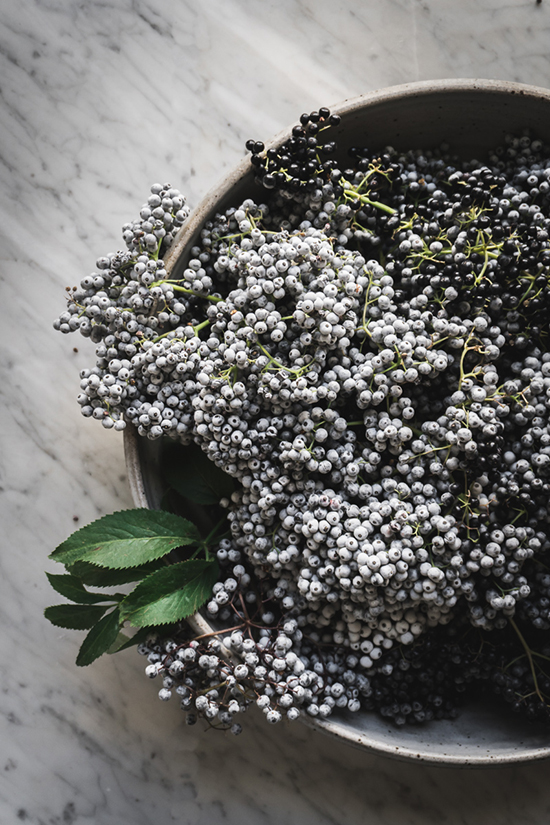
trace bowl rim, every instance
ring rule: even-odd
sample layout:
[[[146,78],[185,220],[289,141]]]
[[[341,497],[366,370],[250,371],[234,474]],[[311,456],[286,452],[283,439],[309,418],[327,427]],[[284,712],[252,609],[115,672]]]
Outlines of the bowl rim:
[[[300,718],[307,726],[362,750],[406,761],[453,767],[494,767],[550,759],[550,744],[546,747],[530,747],[518,752],[490,754],[469,752],[463,756],[435,750],[391,745],[362,731],[351,732],[348,727],[332,719],[320,720],[306,717],[302,714]],[[550,103],[550,89],[533,85],[490,79],[453,78],[419,81],[380,88],[340,102],[330,108],[332,113],[344,116],[364,107],[402,99],[431,96],[443,93],[455,94],[466,93],[492,93],[498,95],[517,95]],[[189,242],[215,208],[250,171],[250,161],[247,155],[231,168],[201,199],[175,237],[164,259],[165,268],[170,272],[182,255]],[[132,425],[128,425],[124,431],[124,453],[129,484],[135,507],[150,507],[140,459],[139,443],[141,439]],[[215,631],[198,612],[188,619],[188,623],[198,635]],[[265,143],[266,149],[278,147],[291,136],[291,127],[287,127]]]

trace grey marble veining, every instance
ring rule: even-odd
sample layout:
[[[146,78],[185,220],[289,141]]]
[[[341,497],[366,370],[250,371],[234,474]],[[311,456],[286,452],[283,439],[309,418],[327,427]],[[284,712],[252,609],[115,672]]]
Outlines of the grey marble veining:
[[[41,617],[44,607],[56,600],[42,571],[55,568],[46,555],[75,528],[104,513],[131,506],[120,437],[81,417],[75,400],[79,369],[93,360],[88,341],[54,333],[50,324],[63,307],[63,292],[91,270],[97,256],[119,247],[120,226],[136,212],[153,180],[168,180],[186,192],[191,206],[242,156],[246,138],[268,138],[305,111],[387,85],[437,77],[489,77],[550,86],[550,3],[461,0],[215,0],[78,2],[74,0],[22,0],[0,6],[0,394],[0,617],[0,823],[131,825],[177,822],[193,825],[225,823],[327,825],[334,823],[488,825],[541,825],[548,821],[550,808],[546,763],[505,769],[461,771],[394,762],[347,748],[298,724],[270,727],[253,713],[238,738],[186,727],[176,704],[157,701],[156,686],[143,677],[143,662],[133,650],[80,670],[73,664],[82,635],[52,627]]]

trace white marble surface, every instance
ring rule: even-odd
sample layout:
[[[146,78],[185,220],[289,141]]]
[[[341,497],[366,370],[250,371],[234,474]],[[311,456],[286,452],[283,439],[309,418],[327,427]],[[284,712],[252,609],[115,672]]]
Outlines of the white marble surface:
[[[79,368],[91,362],[88,342],[58,335],[50,325],[63,306],[63,291],[92,269],[96,256],[119,247],[119,227],[136,212],[153,180],[169,180],[188,194],[191,205],[242,156],[245,138],[268,138],[307,110],[386,85],[440,77],[490,77],[550,86],[550,0],[339,0],[110,0],[5,0],[0,5],[0,167],[1,391],[0,722],[0,823],[130,825],[177,822],[187,825],[314,823],[542,825],[550,815],[548,763],[486,771],[442,769],[394,762],[347,748],[298,725],[272,728],[253,715],[238,738],[187,728],[175,703],[166,705],[156,699],[156,685],[143,678],[143,662],[133,650],[80,670],[73,665],[81,635],[53,628],[42,617],[43,608],[55,599],[42,571],[55,568],[46,556],[73,528],[113,509],[131,506],[120,437],[81,417],[75,400]]]

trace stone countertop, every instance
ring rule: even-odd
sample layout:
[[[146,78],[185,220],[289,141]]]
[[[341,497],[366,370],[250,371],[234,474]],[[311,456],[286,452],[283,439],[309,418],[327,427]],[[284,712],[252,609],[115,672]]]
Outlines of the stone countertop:
[[[550,3],[459,0],[265,0],[141,1],[19,0],[0,9],[0,144],[1,414],[0,440],[2,552],[0,558],[1,670],[0,733],[0,819],[1,823],[131,825],[158,823],[268,825],[350,823],[432,825],[540,825],[549,821],[548,763],[487,770],[446,769],[393,761],[349,748],[298,724],[269,727],[259,714],[250,714],[240,738],[186,726],[175,701],[164,705],[156,697],[158,686],[143,677],[143,660],[132,650],[80,670],[74,664],[81,634],[52,627],[41,614],[56,599],[42,571],[55,569],[47,554],[75,528],[116,509],[131,507],[120,435],[80,416],[76,401],[79,369],[93,362],[89,341],[55,334],[51,323],[64,307],[63,291],[89,273],[97,257],[120,246],[120,225],[133,216],[154,180],[169,181],[186,193],[191,206],[243,156],[246,138],[265,139],[296,120],[300,113],[384,86],[434,78],[483,77],[550,86]]]

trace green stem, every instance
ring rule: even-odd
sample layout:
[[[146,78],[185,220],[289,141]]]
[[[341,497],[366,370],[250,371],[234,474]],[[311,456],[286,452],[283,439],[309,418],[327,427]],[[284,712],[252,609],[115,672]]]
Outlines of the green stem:
[[[281,363],[274,358],[263,345],[258,342],[257,345],[260,349],[270,360],[270,362],[274,364],[282,370],[301,376],[303,370],[307,370],[307,368],[303,368],[297,369],[286,366]]]
[[[173,285],[172,288],[173,290],[192,295],[196,297],[201,298],[214,302],[220,302],[225,299],[211,295],[202,295],[191,290],[177,285]]]
[[[511,617],[510,623],[517,635],[519,640],[523,647],[527,656],[534,684],[535,691],[541,702],[545,704],[544,699],[539,687],[534,664],[532,652],[514,620]]]
[[[158,336],[153,339],[149,339],[144,338],[141,343],[145,343],[145,341],[150,340],[153,342],[151,343],[156,343],[169,335],[174,332],[174,330],[170,330]]]
[[[356,190],[348,189],[344,191],[344,197],[349,199],[358,200],[362,203],[370,205],[390,215],[396,214],[397,210],[394,209],[386,204],[372,200],[365,195],[360,195]]]
[[[154,260],[158,260],[163,239],[161,238],[158,243],[157,247],[156,252],[149,256]]]
[[[364,184],[375,174],[380,171],[378,167],[373,167],[368,171],[360,182],[357,186],[354,191],[358,193]]]
[[[206,320],[204,321],[193,328],[194,330],[195,336],[198,336],[198,333],[204,328],[211,324],[210,320]]]
[[[450,450],[453,445],[444,445],[437,447],[431,447],[430,449],[420,453],[415,454],[412,456],[405,459],[406,460],[413,460],[419,457],[430,454],[437,451],[444,450]]]
[[[167,283],[167,284],[171,284],[171,288],[175,291],[177,291],[194,296],[200,298],[214,302],[220,302],[225,299],[211,295],[202,295],[192,290],[178,285],[178,282],[173,280],[161,280],[154,282],[151,286],[151,288]]]

